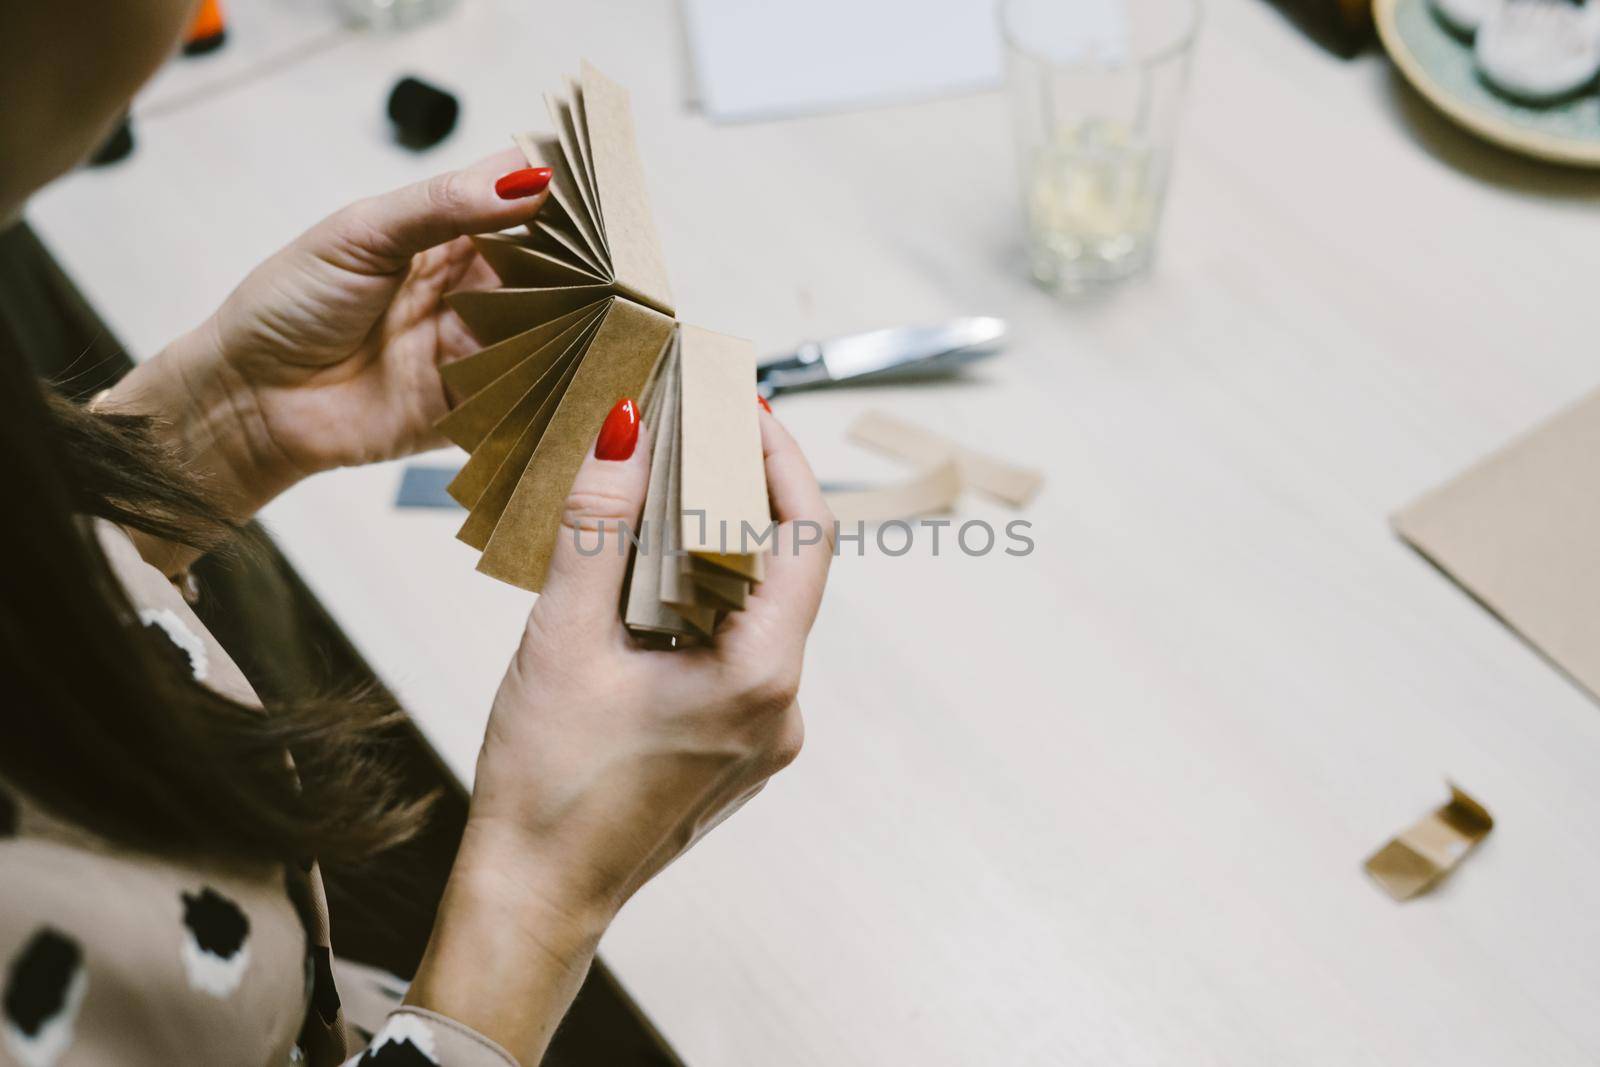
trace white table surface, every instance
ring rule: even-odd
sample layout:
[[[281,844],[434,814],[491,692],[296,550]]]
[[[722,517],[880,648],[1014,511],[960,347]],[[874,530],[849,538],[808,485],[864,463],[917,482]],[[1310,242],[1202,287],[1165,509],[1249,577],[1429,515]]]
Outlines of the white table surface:
[[[639,895],[604,942],[603,956],[693,1067],[1033,1064],[1574,1064],[1600,1061],[1600,836],[1600,709],[1390,534],[1388,513],[1596,383],[1600,250],[1594,178],[1543,169],[1476,147],[1404,95],[1379,55],[1346,65],[1314,50],[1265,3],[1216,0],[1208,16],[1160,262],[1152,277],[1088,304],[1062,305],[1030,287],[1020,273],[1006,107],[1000,94],[762,125],[714,127],[683,108],[684,72],[671,4],[468,2],[447,21],[404,37],[357,37],[203,101],[154,110],[125,166],[73,176],[38,198],[28,216],[126,344],[143,356],[207,313],[249,266],[337,204],[497,149],[510,130],[541,123],[537,92],[586,55],[631,85],[662,235],[686,316],[777,349],[808,337],[973,311],[1010,318],[1016,343],[970,383],[795,397],[779,407],[825,478],[885,478],[899,469],[844,442],[858,412],[879,406],[1047,470],[1030,557],[841,558],[807,658],[808,751],[762,797]],[[303,576],[463,778],[530,597],[478,575],[448,513],[395,512],[396,464],[315,478],[272,505],[264,517]],[[1500,825],[1441,892],[1401,907],[1360,872],[1367,853],[1443,797],[1446,774],[1482,797]],[[381,106],[400,72],[429,76],[462,95],[463,121],[447,144],[418,157],[390,145]],[[958,518],[1015,516],[974,498]]]

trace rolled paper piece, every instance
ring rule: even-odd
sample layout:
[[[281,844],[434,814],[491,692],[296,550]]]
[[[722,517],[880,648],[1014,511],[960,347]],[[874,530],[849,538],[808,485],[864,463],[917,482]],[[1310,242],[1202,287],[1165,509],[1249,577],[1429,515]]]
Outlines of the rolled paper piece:
[[[1396,900],[1406,900],[1426,892],[1440,882],[1493,829],[1494,819],[1479,802],[1451,783],[1451,797],[1447,803],[1422,818],[1385,844],[1366,861],[1365,868],[1369,875]]]

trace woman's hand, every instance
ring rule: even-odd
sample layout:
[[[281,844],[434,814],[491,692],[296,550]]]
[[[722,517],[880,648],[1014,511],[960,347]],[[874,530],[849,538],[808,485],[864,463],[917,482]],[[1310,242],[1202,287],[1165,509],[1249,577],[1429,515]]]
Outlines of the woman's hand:
[[[602,930],[635,890],[750,797],[799,753],[804,728],[795,700],[805,639],[818,609],[831,557],[832,520],[809,468],[792,439],[770,414],[760,415],[769,489],[778,527],[777,545],[744,611],[729,614],[710,645],[675,651],[647,651],[630,640],[617,616],[627,559],[613,551],[619,519],[636,524],[648,477],[649,445],[644,439],[626,461],[586,460],[567,501],[564,529],[544,588],[494,704],[478,766],[469,823],[429,950],[408,1000],[447,1014],[499,1040],[526,1064],[534,1064],[580,982]],[[605,551],[586,556],[577,551],[578,530],[591,553],[600,526],[606,527]]]
[[[109,402],[120,408],[162,414],[175,423],[186,452],[214,477],[230,509],[241,519],[306,474],[404,455],[439,443],[431,424],[449,409],[437,368],[480,347],[442,298],[449,290],[492,287],[497,280],[465,235],[495,231],[526,221],[543,205],[548,172],[525,172],[522,154],[512,148],[469,167],[351,205],[325,219],[253,271],[202,326],[141,367],[113,392]]]

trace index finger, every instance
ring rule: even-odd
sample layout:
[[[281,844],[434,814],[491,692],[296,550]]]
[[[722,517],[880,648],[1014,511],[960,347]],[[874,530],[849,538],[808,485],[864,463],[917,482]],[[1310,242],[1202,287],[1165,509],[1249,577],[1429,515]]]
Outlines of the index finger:
[[[489,233],[528,221],[544,204],[549,192],[543,185],[537,192],[524,192],[523,188],[502,190],[499,180],[530,168],[520,149],[512,146],[462,169],[441,173],[433,177],[356,203],[331,216],[314,234],[326,227],[340,247],[387,271],[401,270],[415,254],[463,235]],[[548,169],[540,178],[548,183]]]

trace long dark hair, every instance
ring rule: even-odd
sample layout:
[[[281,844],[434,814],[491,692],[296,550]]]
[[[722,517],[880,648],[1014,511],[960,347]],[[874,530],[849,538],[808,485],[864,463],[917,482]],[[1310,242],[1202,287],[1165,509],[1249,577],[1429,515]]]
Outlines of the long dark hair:
[[[91,413],[49,392],[34,375],[7,326],[0,321],[0,456],[5,464],[4,519],[0,521],[0,776],[45,808],[113,840],[140,847],[212,856],[300,861],[312,856],[357,862],[407,838],[421,824],[426,803],[402,799],[397,778],[367,744],[393,724],[395,712],[368,698],[300,702],[263,710],[233,701],[195,682],[164,636],[144,627],[106,561],[87,517],[99,517],[161,539],[213,550],[234,543],[237,532],[213,507],[204,486],[187,475],[141,417]]]

